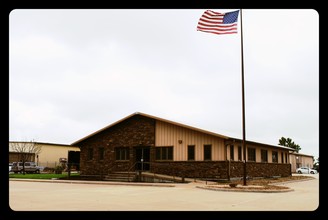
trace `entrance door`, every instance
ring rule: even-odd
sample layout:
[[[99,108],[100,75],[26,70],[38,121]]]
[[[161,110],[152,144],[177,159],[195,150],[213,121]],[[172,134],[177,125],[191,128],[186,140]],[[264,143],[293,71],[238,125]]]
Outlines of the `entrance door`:
[[[150,147],[137,147],[135,148],[136,160],[136,165],[135,169],[137,170],[146,171],[150,170]]]
[[[70,165],[70,168],[74,168],[79,171],[80,169],[80,151],[68,151],[68,160],[67,162],[69,167]]]

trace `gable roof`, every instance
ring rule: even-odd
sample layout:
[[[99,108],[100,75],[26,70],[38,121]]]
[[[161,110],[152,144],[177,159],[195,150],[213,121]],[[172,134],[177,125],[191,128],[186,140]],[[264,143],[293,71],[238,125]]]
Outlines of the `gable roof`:
[[[136,112],[123,118],[109,125],[90,134],[72,143],[71,145],[75,145],[99,133],[103,131],[132,117],[136,115],[140,115],[149,118],[164,122],[178,126],[210,135],[228,140],[237,141],[242,141],[241,139],[230,137],[212,132],[187,125],[172,121],[155,116],[139,112]],[[295,149],[283,146],[277,145],[273,145],[267,144],[251,141],[246,140],[247,145],[248,144],[255,144],[264,145],[276,148],[286,149],[292,151],[296,150]]]
[[[218,137],[225,139],[230,139],[228,138],[230,137],[219,134],[205,130],[194,127],[176,122],[165,119],[151,115],[139,112],[136,112],[123,118],[109,125],[90,134],[72,143],[71,145],[76,145],[76,144],[85,140],[103,131],[132,117],[136,115],[140,115],[149,118],[164,122],[171,124],[189,129],[200,132]]]

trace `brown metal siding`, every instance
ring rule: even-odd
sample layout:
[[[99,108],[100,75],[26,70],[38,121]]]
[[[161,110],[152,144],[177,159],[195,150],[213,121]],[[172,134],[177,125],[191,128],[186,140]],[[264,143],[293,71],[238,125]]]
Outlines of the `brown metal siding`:
[[[155,133],[156,139],[155,146],[174,146],[174,161],[187,161],[187,149],[188,145],[195,145],[195,161],[203,161],[203,147],[206,143],[212,145],[212,160],[224,160],[224,140],[221,138],[189,129],[157,120],[156,125]],[[180,139],[183,143],[178,143]]]

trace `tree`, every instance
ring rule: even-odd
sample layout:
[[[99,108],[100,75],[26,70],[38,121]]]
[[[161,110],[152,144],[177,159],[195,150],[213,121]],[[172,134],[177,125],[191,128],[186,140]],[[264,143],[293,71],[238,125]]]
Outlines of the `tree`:
[[[293,142],[291,138],[289,138],[281,137],[279,140],[278,146],[279,145],[289,147],[295,149],[296,152],[298,153],[301,149],[301,147]]]
[[[313,166],[313,168],[317,170],[319,173],[319,156]]]
[[[33,156],[34,158],[36,154],[37,156],[41,151],[41,145],[40,145],[33,141],[29,141],[31,142],[10,142],[12,151],[15,152],[19,153],[20,156],[20,160],[23,164],[23,173],[25,176],[25,162],[27,161],[31,161]]]

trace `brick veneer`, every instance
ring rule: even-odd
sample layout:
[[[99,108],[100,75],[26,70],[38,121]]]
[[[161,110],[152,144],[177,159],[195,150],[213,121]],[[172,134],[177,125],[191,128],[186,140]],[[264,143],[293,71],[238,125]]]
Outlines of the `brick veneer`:
[[[156,173],[176,176],[196,178],[220,178],[225,179],[229,177],[243,177],[243,163],[239,161],[176,161],[155,161],[155,124],[157,120],[140,115],[135,115],[94,135],[80,142],[78,145],[81,149],[80,156],[80,170],[82,175],[105,175],[117,171],[128,171],[134,164],[136,160],[136,153],[135,148],[139,146],[146,146],[150,147],[150,163],[151,161],[150,171]],[[291,164],[263,163],[247,162],[247,176],[253,177],[268,176],[291,176]],[[125,147],[129,148],[129,160],[123,161],[115,161],[114,147]],[[93,159],[87,160],[88,148],[93,148]],[[99,148],[104,148],[104,159],[99,160]]]
[[[155,120],[140,115],[136,115],[123,121],[79,143],[81,148],[80,159],[80,168],[81,174],[90,175],[107,174],[116,171],[126,171],[134,164],[135,158],[134,147],[139,146],[154,146],[155,140]],[[114,147],[128,147],[130,154],[130,160],[126,161],[115,161]],[[99,160],[98,148],[104,147],[104,160]],[[87,159],[88,148],[93,148],[93,158],[91,161]]]
[[[151,168],[152,172],[170,175],[177,176],[193,178],[215,178],[226,179],[236,177],[243,177],[243,162],[230,162],[230,174],[229,171],[229,161],[174,161],[172,162],[156,162],[152,163]],[[291,169],[290,164],[263,163],[247,162],[246,165],[247,173],[246,175],[250,177],[261,177],[284,176],[291,176]]]

